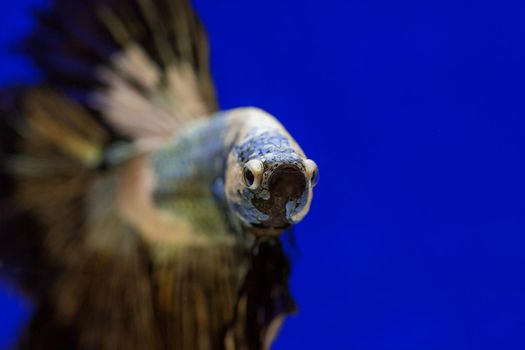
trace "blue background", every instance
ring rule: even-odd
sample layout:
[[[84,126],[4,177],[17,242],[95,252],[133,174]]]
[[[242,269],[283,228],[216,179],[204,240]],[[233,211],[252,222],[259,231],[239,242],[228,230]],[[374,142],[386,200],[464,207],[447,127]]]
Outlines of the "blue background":
[[[196,5],[208,28],[212,47],[212,64],[222,106],[228,108],[243,105],[257,105],[277,115],[320,167],[321,178],[310,215],[297,227],[296,236],[302,256],[294,258],[293,291],[301,308],[298,316],[288,319],[273,349],[525,349],[525,98],[525,6],[519,1],[474,1],[460,0],[420,1],[352,0],[298,1],[196,0]],[[44,0],[20,0],[1,4],[0,25],[0,83],[34,79],[35,73],[22,58],[4,53],[5,43],[19,36],[31,26],[26,5]],[[2,287],[0,301],[0,347],[5,346],[28,313],[27,303],[16,297],[9,287]]]

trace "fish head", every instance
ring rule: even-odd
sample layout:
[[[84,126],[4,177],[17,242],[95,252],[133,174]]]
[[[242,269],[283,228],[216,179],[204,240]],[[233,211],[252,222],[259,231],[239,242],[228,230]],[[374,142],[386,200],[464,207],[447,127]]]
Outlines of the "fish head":
[[[226,198],[232,210],[242,222],[251,227],[259,234],[274,233],[278,234],[290,226],[299,222],[305,217],[309,210],[313,194],[313,190],[318,178],[318,170],[315,162],[305,157],[302,151],[288,135],[277,132],[265,132],[248,138],[233,148],[229,155],[226,172],[225,188]]]

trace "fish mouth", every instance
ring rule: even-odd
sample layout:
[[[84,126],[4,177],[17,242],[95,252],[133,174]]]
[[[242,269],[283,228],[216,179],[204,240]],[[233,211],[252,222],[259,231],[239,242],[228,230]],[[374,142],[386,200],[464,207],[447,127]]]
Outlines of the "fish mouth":
[[[254,206],[260,211],[268,216],[268,219],[263,222],[261,222],[259,226],[276,229],[285,229],[293,223],[290,210],[290,203],[299,203],[301,198],[307,189],[307,180],[305,172],[301,167],[294,165],[286,164],[278,167],[273,171],[268,180],[268,190],[270,194],[269,198],[266,200],[258,198],[253,201]]]

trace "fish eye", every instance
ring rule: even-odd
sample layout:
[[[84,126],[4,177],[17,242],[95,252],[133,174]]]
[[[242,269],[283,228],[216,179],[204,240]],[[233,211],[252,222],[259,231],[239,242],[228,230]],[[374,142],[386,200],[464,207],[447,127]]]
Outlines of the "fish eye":
[[[319,180],[319,173],[318,169],[315,169],[312,175],[311,180],[312,187],[317,185],[317,184]]]
[[[245,168],[244,171],[244,179],[247,186],[250,187],[252,186],[255,180],[255,177],[251,170],[247,168]]]
[[[249,188],[253,190],[258,188],[260,184],[262,177],[264,169],[263,163],[259,160],[254,159],[249,161],[245,164],[243,173],[244,181],[245,185]]]
[[[313,160],[309,159],[308,159],[304,161],[304,165],[306,170],[307,175],[310,180],[311,186],[313,187],[318,183],[319,179],[319,173],[317,165]]]

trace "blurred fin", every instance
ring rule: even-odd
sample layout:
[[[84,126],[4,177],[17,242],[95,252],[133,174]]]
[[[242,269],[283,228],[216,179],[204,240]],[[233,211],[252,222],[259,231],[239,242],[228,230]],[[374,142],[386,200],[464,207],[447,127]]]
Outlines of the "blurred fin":
[[[23,48],[44,72],[44,85],[53,86],[73,98],[84,107],[94,110],[122,135],[134,139],[169,137],[185,122],[193,118],[209,115],[217,109],[213,84],[209,71],[208,46],[205,32],[188,0],[54,0],[49,9],[38,12],[38,26],[24,43]]]

